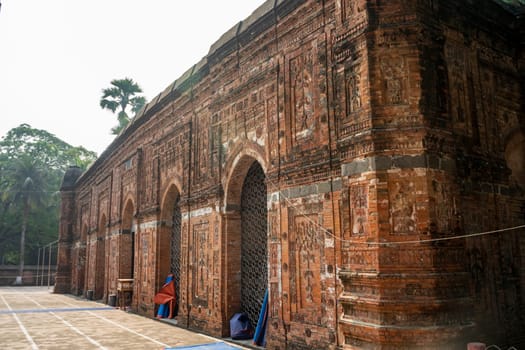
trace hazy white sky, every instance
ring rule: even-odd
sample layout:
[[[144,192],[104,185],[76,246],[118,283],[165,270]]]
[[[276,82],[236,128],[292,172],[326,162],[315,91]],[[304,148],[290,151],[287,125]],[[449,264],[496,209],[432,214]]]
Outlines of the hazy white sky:
[[[111,79],[131,78],[140,84],[148,101],[154,97],[206,55],[212,43],[231,27],[251,14],[264,0],[89,0],[1,0],[0,23],[0,138],[11,129],[23,123],[45,130],[74,146],[82,146],[99,154],[114,140],[109,130],[117,124],[116,115],[99,107],[101,90],[110,86]]]

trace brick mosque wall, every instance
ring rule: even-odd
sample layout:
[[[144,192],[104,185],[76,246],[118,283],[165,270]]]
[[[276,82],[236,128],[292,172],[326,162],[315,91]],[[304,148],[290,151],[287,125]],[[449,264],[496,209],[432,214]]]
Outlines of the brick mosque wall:
[[[267,202],[263,218],[266,259],[255,266],[269,291],[268,349],[420,349],[464,348],[467,341],[484,341],[502,346],[524,345],[525,311],[525,232],[524,228],[465,238],[457,237],[525,225],[525,145],[523,20],[493,1],[425,0],[400,1],[330,0],[321,1],[269,0],[213,43],[207,56],[152,100],[84,174],[72,167],[63,182],[59,263],[55,291],[81,295],[92,289],[97,300],[116,293],[117,278],[134,278],[132,309],[153,318],[155,314],[154,296],[173,267],[171,259],[174,253],[180,267],[178,324],[219,336],[228,336],[230,317],[243,308],[244,245],[253,224],[243,214],[243,185],[254,162],[264,171]],[[172,253],[173,231],[178,234],[178,252]],[[180,209],[180,221],[174,217],[174,208]]]

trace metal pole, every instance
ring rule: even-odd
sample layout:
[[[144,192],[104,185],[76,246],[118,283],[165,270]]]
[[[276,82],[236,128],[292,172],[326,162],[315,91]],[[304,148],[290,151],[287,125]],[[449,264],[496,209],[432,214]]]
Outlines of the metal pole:
[[[50,245],[49,243],[49,257],[48,262],[49,260],[48,267],[48,290],[50,286],[50,277],[51,271],[50,273],[51,259],[52,251],[51,253],[52,242]]]
[[[36,276],[35,285],[38,286],[39,271],[40,257],[40,252],[41,248],[38,249],[37,267],[37,271]]]
[[[45,247],[46,246],[42,247],[43,254],[42,261],[41,273],[40,280],[40,286],[43,286],[44,272],[44,266],[46,254],[46,250]]]

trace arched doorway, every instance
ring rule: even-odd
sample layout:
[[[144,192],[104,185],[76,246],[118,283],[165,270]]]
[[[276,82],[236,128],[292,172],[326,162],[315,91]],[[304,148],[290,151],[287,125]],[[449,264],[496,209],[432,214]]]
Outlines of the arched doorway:
[[[257,325],[257,320],[268,284],[267,272],[268,264],[268,258],[267,247],[268,243],[267,234],[267,190],[264,173],[259,163],[255,161],[248,171],[243,184],[241,198],[241,309],[248,314],[253,326]]]
[[[88,236],[88,229],[87,224],[84,224],[82,228],[78,253],[77,272],[76,280],[77,288],[77,295],[83,295],[85,290],[86,270],[87,258]]]
[[[235,183],[239,183],[238,176],[243,180],[240,187],[236,189],[232,188],[230,194],[240,191],[240,197],[237,206],[238,214],[230,214],[230,218],[237,217],[241,220],[229,220],[233,223],[228,226],[229,234],[228,240],[238,240],[241,248],[239,252],[240,256],[231,260],[229,264],[240,264],[240,284],[231,283],[232,288],[240,288],[236,291],[228,290],[235,295],[239,295],[240,302],[239,309],[247,314],[253,326],[257,325],[257,320],[268,284],[268,250],[267,215],[267,189],[264,172],[260,164],[252,158],[245,157],[238,165],[237,171],[233,174],[231,186],[235,187]],[[240,232],[239,236],[234,232]]]
[[[164,283],[168,274],[172,273],[175,284],[176,300],[176,305],[173,316],[176,316],[178,312],[180,301],[181,265],[182,251],[181,253],[182,233],[182,215],[180,203],[180,193],[175,185],[171,185],[164,196],[161,217],[163,223],[160,234],[158,261],[159,270],[158,283],[158,289]]]
[[[122,234],[120,238],[119,267],[119,279],[129,279],[134,278],[134,248],[135,244],[134,219],[134,207],[132,201],[128,200],[125,207],[122,218]]]
[[[106,258],[105,249],[106,231],[107,221],[105,216],[102,216],[99,227],[97,233],[96,249],[95,278],[95,282],[94,299],[97,300],[103,299],[104,295],[105,283],[105,262]]]
[[[176,306],[174,312],[174,316],[177,316],[180,297],[180,286],[181,264],[181,224],[182,218],[180,204],[180,197],[178,193],[172,209],[172,225],[171,230],[170,253],[170,270],[174,276],[176,296]]]

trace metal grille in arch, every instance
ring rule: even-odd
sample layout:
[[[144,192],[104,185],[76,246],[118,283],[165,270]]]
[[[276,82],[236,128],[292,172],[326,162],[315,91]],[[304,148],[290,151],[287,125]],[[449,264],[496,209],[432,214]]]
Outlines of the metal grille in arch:
[[[180,265],[181,257],[181,223],[182,217],[179,202],[180,197],[177,197],[173,210],[172,223],[171,248],[171,255],[170,267],[171,271],[174,275],[175,286],[176,290],[176,295],[177,301],[179,300],[180,290],[179,284],[180,286],[181,263]]]
[[[242,231],[241,248],[241,310],[247,313],[254,327],[257,323],[257,319],[268,283],[267,274],[268,257],[267,250],[267,190],[264,173],[259,163],[254,162],[250,168],[244,181],[241,198],[241,227]]]

